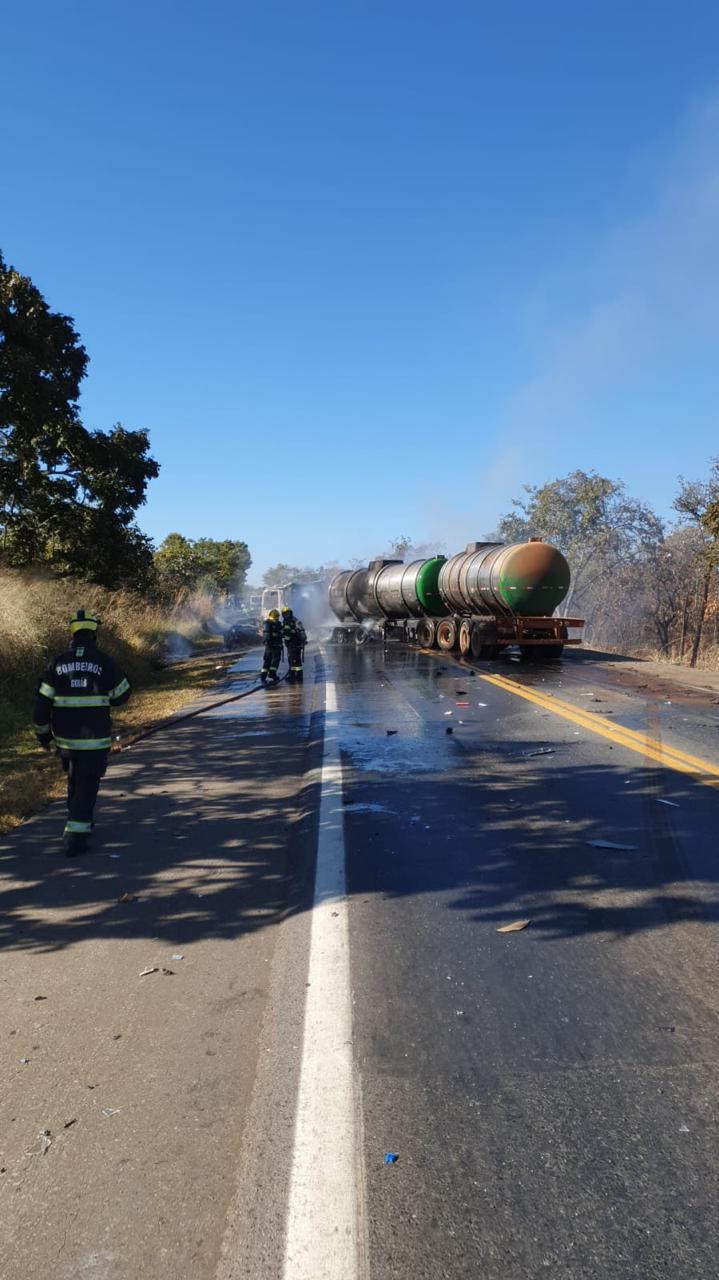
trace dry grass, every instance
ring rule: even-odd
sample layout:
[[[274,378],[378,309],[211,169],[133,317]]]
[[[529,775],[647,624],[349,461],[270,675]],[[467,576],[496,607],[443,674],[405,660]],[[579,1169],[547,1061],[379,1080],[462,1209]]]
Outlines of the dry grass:
[[[129,592],[111,593],[99,587],[32,574],[0,571],[0,832],[12,828],[63,791],[64,779],[54,758],[39,751],[30,723],[34,690],[39,677],[52,655],[68,647],[68,618],[78,606],[95,610],[102,621],[101,645],[116,656],[134,687],[133,697],[127,706],[114,716],[119,731],[133,733],[172,714],[218,680],[217,656],[184,661],[158,672],[152,653],[171,631],[183,635],[189,644],[211,645],[212,640],[201,632],[207,612],[202,599],[184,607],[181,615],[166,612]]]

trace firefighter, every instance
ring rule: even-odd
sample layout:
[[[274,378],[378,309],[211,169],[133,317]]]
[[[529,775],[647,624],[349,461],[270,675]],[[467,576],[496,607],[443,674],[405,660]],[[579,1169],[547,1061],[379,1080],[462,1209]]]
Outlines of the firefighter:
[[[93,822],[93,813],[101,779],[105,773],[111,742],[110,707],[122,706],[130,696],[130,685],[116,661],[97,647],[98,619],[90,612],[80,608],[70,621],[71,647],[53,660],[38,683],[33,714],[33,726],[40,745],[47,750],[54,743],[59,750],[62,766],[68,777],[67,803],[68,817],[63,836],[67,856],[85,852]]]
[[[282,610],[282,618],[283,636],[289,664],[288,683],[303,683],[303,665],[304,649],[306,642],[306,634],[303,624],[294,614],[291,608],[285,606]]]
[[[275,685],[278,681],[278,670],[283,654],[283,630],[278,609],[271,609],[264,624],[263,637],[265,646],[263,660],[263,665],[260,676],[263,685],[269,681]]]

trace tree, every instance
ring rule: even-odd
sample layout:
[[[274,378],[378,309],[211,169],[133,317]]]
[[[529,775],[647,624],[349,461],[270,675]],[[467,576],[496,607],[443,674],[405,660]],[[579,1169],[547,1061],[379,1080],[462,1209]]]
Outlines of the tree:
[[[568,558],[572,575],[572,585],[563,607],[566,617],[576,601],[586,601],[593,589],[610,575],[615,575],[648,554],[650,549],[663,541],[664,531],[662,523],[646,504],[627,496],[624,482],[577,470],[569,475],[538,487],[524,486],[528,497],[514,502],[515,510],[500,519],[499,536],[506,541],[520,541],[532,536],[539,536],[555,544]]]
[[[240,593],[245,585],[247,573],[251,564],[251,558],[247,544],[243,541],[235,541],[228,539],[217,541],[204,537],[194,542],[194,552],[201,570],[201,576],[222,593]]]
[[[281,562],[268,569],[263,575],[263,584],[267,587],[281,586],[291,582],[308,582],[322,576],[322,570],[307,566],[301,567]]]
[[[149,440],[146,431],[129,431],[118,423],[110,433],[86,430],[80,419],[78,403],[80,384],[87,371],[88,357],[70,318],[51,311],[32,281],[6,265],[0,253],[0,545],[5,561],[17,565],[44,560],[60,573],[78,573],[112,588],[122,582],[137,586],[137,575],[146,576],[152,564],[149,543],[134,523],[135,511],[144,503],[147,483],[160,472],[157,462],[149,456]]]
[[[240,593],[244,586],[251,559],[247,544],[241,541],[226,540],[220,541],[204,538],[193,541],[174,531],[166,537],[155,554],[154,561],[159,591],[166,599],[181,599],[196,589],[203,589],[210,594]]]
[[[695,667],[699,654],[712,581],[719,563],[719,456],[712,460],[709,480],[705,481],[687,481],[680,476],[680,490],[674,503],[674,507],[683,519],[693,525],[700,537],[695,563],[699,580],[698,605],[690,661],[690,666]]]

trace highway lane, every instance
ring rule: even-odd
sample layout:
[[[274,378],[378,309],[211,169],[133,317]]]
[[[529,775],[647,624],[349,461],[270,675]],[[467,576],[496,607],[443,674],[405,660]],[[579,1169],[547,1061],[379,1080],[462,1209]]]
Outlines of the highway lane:
[[[668,770],[438,658],[394,649],[330,655],[342,717],[355,1040],[363,1103],[371,1276],[524,1278],[711,1275],[716,1251],[717,1144],[716,843],[718,794],[683,774]],[[567,696],[567,670],[522,668],[522,679]],[[499,934],[501,924],[530,919],[524,932]],[[397,1164],[382,1165],[384,1150],[399,1152]],[[632,847],[598,850],[593,839]],[[633,706],[637,726],[647,709]]]
[[[2,973],[2,1249],[7,1280],[33,1274],[118,1280],[187,1276],[189,1280],[332,1280],[455,1277],[519,1280],[552,1272],[561,1279],[711,1276],[717,1249],[716,789],[555,713],[550,697],[588,708],[719,765],[707,694],[684,715],[577,655],[553,668],[530,668],[506,660],[475,672],[435,655],[374,647],[311,654],[305,687],[261,692],[140,744],[113,766],[102,792],[100,845],[92,858],[72,866],[53,854],[49,837],[60,823],[57,805],[0,844]],[[287,1240],[297,1240],[298,1166],[315,1198],[308,1208],[326,1245],[326,1266],[287,1257]],[[339,1214],[327,1185],[340,1172],[346,1221],[353,1200],[352,1263],[332,1245]],[[349,967],[326,986],[323,956],[336,922],[349,941]],[[344,844],[347,889],[316,893],[315,863],[327,874],[328,841],[335,859]],[[542,695],[539,705],[482,678],[494,672]],[[338,1050],[355,1077],[338,1091],[332,1063]],[[54,1137],[45,1156],[32,1147],[45,1127]],[[526,930],[502,935],[497,928],[526,918]],[[318,1079],[314,1107],[307,1108],[307,1080]],[[240,682],[256,662],[251,654],[236,675]],[[631,848],[594,848],[596,839]]]

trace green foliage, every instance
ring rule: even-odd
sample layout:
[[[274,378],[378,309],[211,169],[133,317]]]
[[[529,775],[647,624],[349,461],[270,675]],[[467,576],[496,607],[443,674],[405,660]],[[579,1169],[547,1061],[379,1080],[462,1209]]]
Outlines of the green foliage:
[[[702,556],[708,569],[715,569],[719,564],[719,457],[712,460],[709,479],[705,481],[687,481],[680,477],[680,491],[674,503],[674,508],[686,522],[693,524],[702,533],[704,544]]]
[[[207,538],[191,540],[178,533],[171,533],[164,540],[154,556],[154,563],[157,586],[161,596],[171,599],[180,599],[199,589],[215,594],[239,593],[244,586],[251,559],[246,542],[226,539],[219,541]]]
[[[110,587],[126,583],[141,587],[147,583],[152,567],[150,543],[133,522],[136,509],[144,503],[147,483],[160,472],[158,464],[149,455],[149,440],[146,431],[130,431],[118,424],[108,433],[87,430],[80,420],[78,404],[80,384],[87,371],[88,357],[70,318],[51,311],[32,281],[6,265],[0,253],[0,547],[5,564],[17,566],[44,561],[60,574],[78,574]]]
[[[557,546],[567,556],[572,573],[573,590],[565,605],[567,611],[573,595],[585,593],[592,584],[607,574],[628,566],[644,556],[650,547],[662,542],[664,534],[663,524],[647,505],[628,496],[623,482],[579,470],[538,487],[524,486],[528,497],[514,502],[515,510],[502,518],[499,527],[499,537],[506,541],[521,541],[533,536],[541,537]]]
[[[281,562],[266,571],[263,576],[263,584],[268,587],[279,586],[294,582],[302,583],[312,581],[323,576],[323,568],[301,567]]]

